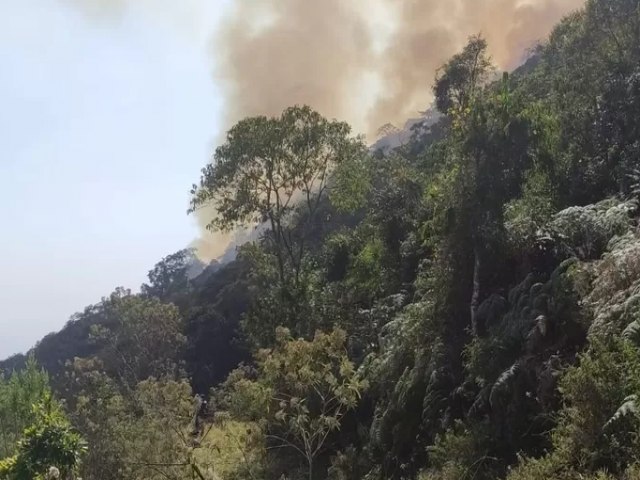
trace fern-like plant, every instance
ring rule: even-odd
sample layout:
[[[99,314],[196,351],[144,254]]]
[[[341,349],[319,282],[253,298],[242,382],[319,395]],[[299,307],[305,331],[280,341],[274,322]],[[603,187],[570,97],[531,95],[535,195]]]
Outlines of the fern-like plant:
[[[639,412],[638,407],[638,395],[631,395],[626,397],[622,405],[618,408],[614,414],[604,425],[603,430],[607,431],[624,419],[632,417],[637,417]]]

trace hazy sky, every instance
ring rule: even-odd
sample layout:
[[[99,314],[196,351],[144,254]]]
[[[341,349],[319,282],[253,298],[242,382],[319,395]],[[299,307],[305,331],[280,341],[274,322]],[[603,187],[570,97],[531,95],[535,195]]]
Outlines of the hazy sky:
[[[149,269],[162,257],[188,245],[198,233],[193,220],[186,215],[190,185],[198,179],[200,169],[208,160],[218,128],[221,105],[211,74],[209,33],[219,16],[220,4],[214,1],[199,11],[194,22],[192,12],[181,20],[179,8],[188,0],[166,1],[165,18],[125,9],[94,17],[72,5],[71,0],[1,0],[0,5],[0,216],[0,357],[25,350],[44,335],[62,327],[72,313],[110,293],[117,286],[138,288]]]

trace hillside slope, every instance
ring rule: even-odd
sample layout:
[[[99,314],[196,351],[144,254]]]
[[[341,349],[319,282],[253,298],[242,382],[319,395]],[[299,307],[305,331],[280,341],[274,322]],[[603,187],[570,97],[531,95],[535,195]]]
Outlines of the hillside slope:
[[[73,423],[89,442],[83,477],[104,479],[227,478],[487,480],[580,479],[640,479],[640,207],[640,7],[637,0],[587,0],[585,8],[564,19],[522,68],[497,78],[483,37],[475,37],[441,69],[432,91],[441,116],[427,127],[393,133],[372,152],[342,123],[325,119],[308,107],[293,107],[274,118],[250,117],[233,126],[193,192],[193,209],[214,199],[219,206],[212,225],[224,229],[264,222],[267,226],[260,238],[241,247],[235,260],[190,279],[186,272],[189,254],[182,251],[159,262],[139,296],[120,290],[73,319],[64,330],[43,340],[32,353],[52,375],[54,388]]]

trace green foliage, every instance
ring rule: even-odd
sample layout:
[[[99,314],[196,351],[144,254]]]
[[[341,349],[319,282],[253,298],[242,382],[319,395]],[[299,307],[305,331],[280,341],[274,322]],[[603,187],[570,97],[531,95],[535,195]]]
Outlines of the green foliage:
[[[556,214],[548,227],[551,235],[557,237],[572,254],[584,259],[598,258],[605,250],[609,241],[612,237],[626,233],[631,226],[630,215],[636,208],[635,202],[621,202],[614,199],[608,199],[593,205],[589,205],[582,207],[570,207]]]
[[[58,405],[48,394],[40,403],[34,406],[33,412],[32,425],[25,429],[23,437],[18,444],[16,455],[0,463],[0,478],[8,480],[34,480],[49,478],[74,478],[79,467],[81,457],[85,451],[85,445],[81,437],[74,431]]]
[[[336,166],[331,176],[329,197],[332,205],[339,211],[355,211],[362,207],[366,204],[366,200],[371,188],[371,172],[369,166],[368,158],[363,151],[358,154],[344,159]]]
[[[310,228],[314,223],[322,201],[331,187],[329,180],[331,173],[338,167],[342,167],[336,179],[337,186],[345,188],[353,183],[354,191],[365,189],[354,185],[352,180],[362,178],[356,174],[366,150],[361,140],[350,137],[350,127],[344,123],[327,120],[309,107],[289,107],[277,118],[255,117],[242,120],[228,132],[226,142],[216,150],[213,163],[203,169],[200,185],[193,188],[192,210],[209,203],[214,203],[216,214],[210,224],[210,228],[226,231],[242,226],[253,226],[266,222],[271,229],[264,237],[270,243],[278,265],[279,280],[282,288],[299,286]],[[298,229],[289,228],[294,213],[298,214]]]
[[[551,182],[545,171],[533,170],[526,173],[521,197],[506,203],[504,214],[505,220],[505,228],[512,244],[523,250],[532,248],[541,230],[549,221],[555,212],[556,196]]]
[[[277,118],[255,117],[242,120],[229,131],[225,143],[216,150],[214,162],[203,170],[200,186],[193,186],[192,210],[211,203],[216,207],[209,228],[227,231],[240,227],[256,226],[264,223],[268,228],[261,237],[261,252],[247,249],[256,274],[253,278],[259,286],[269,285],[268,292],[256,301],[243,321],[254,344],[263,346],[271,340],[275,325],[286,325],[299,334],[310,337],[318,326],[312,320],[302,325],[299,320],[313,316],[305,306],[309,303],[310,278],[313,262],[308,253],[320,226],[325,222],[322,215],[328,192],[338,209],[355,209],[365,198],[368,188],[366,150],[361,139],[351,137],[348,124],[326,119],[310,108],[295,106],[287,109]]]
[[[257,424],[237,421],[228,418],[221,411],[216,417],[213,425],[202,442],[202,448],[195,451],[195,458],[201,462],[209,462],[213,467],[213,471],[215,476],[224,480],[253,480],[266,477],[268,461],[264,435],[261,428]]]
[[[166,302],[179,301],[181,297],[190,295],[193,286],[190,280],[203,270],[204,266],[196,256],[194,250],[190,249],[185,249],[168,256],[158,263],[154,267],[148,274],[149,284],[143,284],[141,288],[142,293],[147,296],[156,297]]]
[[[639,478],[640,256],[637,159],[640,152],[640,11],[637,0],[587,0],[583,9],[566,17],[523,66],[495,81],[486,41],[477,35],[439,70],[432,93],[443,116],[435,124],[419,126],[408,145],[370,155],[345,123],[326,120],[308,107],[291,107],[275,118],[255,117],[242,120],[231,129],[193,191],[191,210],[212,204],[211,228],[222,230],[258,226],[259,239],[241,247],[236,260],[224,266],[214,263],[205,268],[186,250],[163,259],[151,272],[140,296],[121,290],[74,317],[60,334],[48,335],[33,352],[50,373],[55,390],[65,398],[73,422],[91,446],[82,469],[85,478],[115,479],[208,478],[255,480],[266,478],[403,479],[496,479],[631,480]],[[0,416],[6,460],[2,468],[14,471],[18,457],[12,445],[29,421],[29,408],[40,388],[19,373],[0,383]],[[225,378],[214,419],[191,390],[204,393]],[[251,346],[255,360],[228,374],[243,358],[241,344]],[[21,369],[27,358],[18,356],[3,365],[3,370]]]
[[[603,430],[606,431],[610,431],[614,429],[616,425],[625,420],[633,417],[637,417],[638,413],[637,404],[637,395],[634,394],[624,399],[624,403],[618,408],[614,414],[604,425]]]
[[[353,265],[349,273],[347,282],[356,287],[365,290],[375,297],[379,296],[382,291],[382,286],[385,280],[382,259],[384,248],[380,240],[374,238],[365,244],[353,260]]]
[[[491,62],[487,55],[487,42],[481,36],[475,36],[470,38],[468,43],[461,53],[454,56],[442,69],[437,79],[433,90],[436,98],[436,105],[441,112],[448,113],[454,108],[464,111],[475,96],[479,87],[486,81],[492,67]]]
[[[201,402],[192,395],[190,386],[186,380],[155,379],[151,378],[142,381],[132,389],[121,392],[110,378],[94,371],[90,371],[79,376],[84,385],[83,393],[79,396],[73,418],[79,429],[85,433],[89,447],[89,453],[82,469],[83,475],[89,478],[114,479],[121,478],[155,480],[170,478],[190,478],[197,471],[208,479],[212,478],[215,467],[215,446],[206,440],[213,427],[209,424],[202,424]]]
[[[607,252],[593,267],[593,273],[596,278],[586,300],[593,310],[593,322],[590,329],[590,335],[619,334],[626,331],[623,336],[633,339],[633,323],[640,318],[640,307],[637,289],[640,279],[640,263],[639,258],[640,246],[636,234],[628,232],[626,234],[612,239],[609,243]]]
[[[422,480],[461,480],[474,478],[483,479],[481,478],[492,479],[501,475],[499,459],[490,455],[489,431],[485,425],[479,424],[466,427],[460,422],[455,425],[451,430],[437,436],[435,444],[429,448],[431,467],[420,474],[418,478]]]
[[[243,120],[237,124],[228,132],[225,144],[216,150],[214,163],[204,169],[200,187],[194,187],[192,206],[196,208],[211,201],[215,202],[217,215],[211,222],[212,228],[229,230],[239,225],[260,223],[269,219],[280,221],[294,209],[293,195],[301,195],[308,201],[317,202],[326,189],[329,175],[336,166],[362,153],[362,144],[349,138],[350,128],[347,124],[324,119],[309,107],[293,107],[285,110],[279,118],[256,117]]]
[[[85,461],[82,466],[82,474],[84,478],[99,478],[107,480],[114,480],[119,478],[126,469],[124,463],[126,445],[119,430],[131,426],[131,412],[127,412],[128,406],[124,396],[119,393],[116,382],[100,371],[95,361],[79,360],[75,362],[72,376],[76,393],[75,404],[70,415],[75,426],[83,433],[88,445],[88,451]]]
[[[40,369],[33,357],[29,357],[24,369],[14,372],[6,379],[0,377],[0,458],[9,457],[15,452],[17,441],[22,435],[25,428],[33,422],[33,407],[50,394],[49,379],[47,373]]]
[[[119,290],[113,293],[104,304],[109,321],[101,325],[93,325],[91,331],[93,340],[100,346],[98,357],[107,371],[126,385],[132,386],[151,376],[175,375],[178,366],[176,362],[185,342],[181,317],[177,308],[170,304],[164,304],[156,298],[147,298]]]
[[[379,462],[383,468],[381,475],[399,477],[415,474],[415,469],[425,459],[424,445],[429,445],[435,434],[446,428],[449,392],[452,386],[451,366],[447,364],[446,351],[442,341],[443,336],[442,325],[438,320],[436,305],[428,301],[411,304],[381,329],[379,351],[369,355],[361,368],[371,384],[371,389],[378,399],[369,432],[370,449],[375,462]]]
[[[547,459],[526,462],[514,478],[533,478],[530,472],[544,467],[552,478],[578,478],[581,473],[594,473],[601,468],[613,473],[620,473],[637,460],[639,429],[633,401],[640,385],[639,380],[640,356],[635,347],[622,340],[594,340],[588,352],[581,355],[579,364],[569,369],[562,379],[560,387],[566,406],[562,411],[558,426],[553,434],[554,449]]]
[[[287,329],[281,328],[276,332],[277,346],[273,349],[260,351],[257,358],[258,370],[254,381],[240,371],[234,373],[226,383],[223,392],[223,404],[237,418],[264,422],[268,450],[280,449],[299,454],[305,463],[308,477],[313,479],[315,462],[325,451],[333,433],[340,429],[342,420],[346,413],[356,407],[366,383],[358,378],[353,364],[349,361],[345,348],[345,332],[338,329],[329,334],[318,332],[312,341],[293,339]]]

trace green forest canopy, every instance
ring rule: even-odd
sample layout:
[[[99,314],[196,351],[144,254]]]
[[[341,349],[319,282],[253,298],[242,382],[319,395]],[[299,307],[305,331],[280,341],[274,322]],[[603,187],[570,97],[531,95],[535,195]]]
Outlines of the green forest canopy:
[[[584,8],[565,18],[519,69],[496,77],[485,39],[477,35],[440,69],[432,90],[442,119],[428,128],[416,128],[410,142],[392,150],[370,151],[345,123],[326,119],[308,106],[291,106],[279,116],[245,118],[231,129],[193,191],[192,210],[210,202],[217,206],[211,229],[266,225],[259,239],[241,246],[234,262],[204,266],[187,250],[166,257],[153,269],[138,295],[121,288],[72,318],[62,331],[45,337],[28,355],[3,361],[0,402],[0,479],[64,478],[115,479],[414,479],[431,480],[640,479],[640,240],[638,229],[640,186],[640,5],[637,0],[588,0]]]

